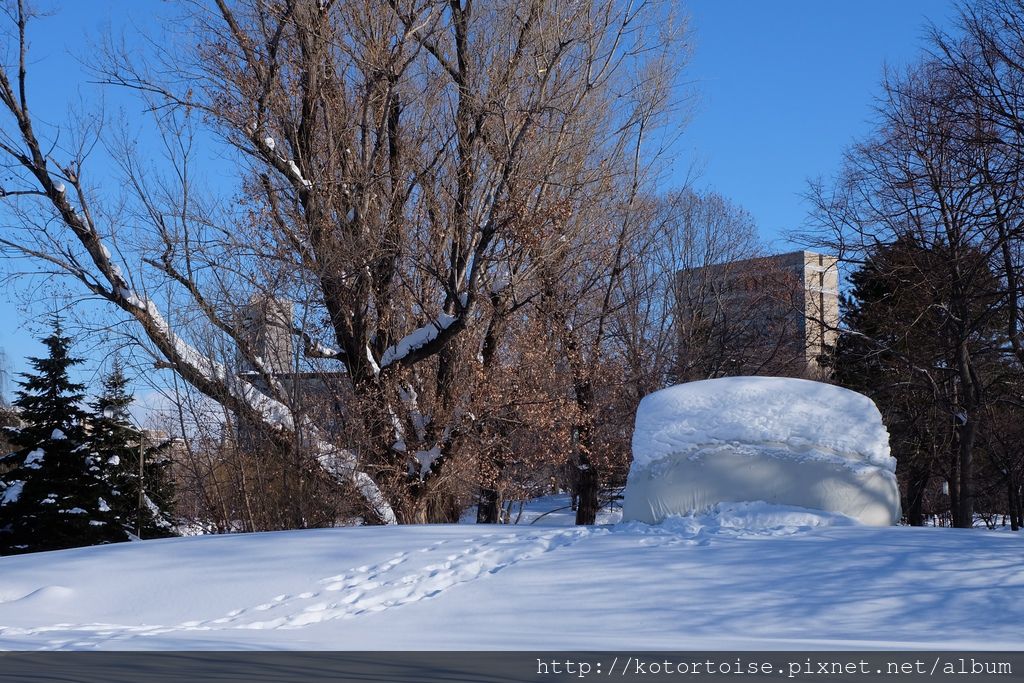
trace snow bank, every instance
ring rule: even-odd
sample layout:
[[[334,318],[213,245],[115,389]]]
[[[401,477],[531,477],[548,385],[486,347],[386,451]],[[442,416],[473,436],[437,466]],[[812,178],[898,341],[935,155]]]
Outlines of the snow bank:
[[[630,522],[609,527],[545,527],[573,523],[564,496],[526,504],[537,524],[376,526],[166,539],[0,557],[0,649],[141,650],[697,650],[813,650],[870,649],[1019,650],[1024,611],[1024,576],[1016,560],[1024,551],[1024,536],[980,530],[862,526],[836,514],[760,503],[722,503],[711,513],[669,518],[658,526]]]
[[[790,378],[738,377],[700,381],[676,386],[646,396],[638,409],[632,447],[634,458],[624,496],[624,519],[656,524],[667,516],[705,510],[722,501],[764,501],[844,514],[870,525],[894,525],[901,514],[895,475],[895,461],[889,454],[888,435],[873,402],[861,394],[823,383]]]
[[[796,506],[774,505],[761,501],[722,503],[715,505],[708,513],[685,517],[671,517],[666,519],[662,526],[676,533],[686,533],[694,527],[721,535],[733,536],[759,535],[784,536],[817,528],[856,525],[856,520],[842,514],[809,509]]]

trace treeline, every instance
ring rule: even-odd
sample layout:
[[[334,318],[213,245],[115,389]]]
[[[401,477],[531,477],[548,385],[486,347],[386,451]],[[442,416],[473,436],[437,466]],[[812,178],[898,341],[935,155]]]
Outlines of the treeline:
[[[4,442],[11,451],[0,455],[0,556],[176,535],[171,513],[174,502],[168,441],[155,443],[133,425],[128,410],[132,400],[122,366],[116,361],[103,379],[100,394],[86,405],[84,385],[71,381],[68,370],[83,362],[69,354],[71,339],[64,335],[60,322],[55,319],[53,333],[42,340],[49,352],[48,357],[28,359],[34,371],[23,375],[11,410],[5,417]]]
[[[695,269],[762,254],[751,215],[719,195],[686,191],[655,199],[644,198],[650,220],[632,227],[628,244],[593,233],[574,242],[578,252],[565,252],[560,278],[523,279],[488,305],[487,312],[450,344],[454,367],[443,370],[456,376],[457,412],[439,424],[438,396],[421,388],[441,368],[428,363],[394,387],[379,378],[376,387],[395,392],[396,406],[374,418],[402,465],[391,470],[386,491],[398,492],[410,484],[425,506],[407,521],[454,522],[469,515],[484,524],[515,521],[519,502],[561,491],[573,502],[580,523],[593,523],[600,507],[612,504],[627,475],[636,406],[644,395],[675,382],[717,376],[738,370],[764,374],[771,368],[763,334],[754,334],[738,310],[736,319],[685,320],[688,345],[681,346],[677,302],[685,296],[693,307],[712,313],[721,285],[713,269],[684,281],[676,276],[681,268]],[[216,531],[283,529],[373,521],[356,491],[323,472],[300,439],[288,447],[275,447],[269,430],[183,388],[170,402],[176,407],[167,429],[188,434],[178,456],[179,513]],[[359,401],[350,376],[292,346],[293,335],[280,324],[294,315],[288,302],[275,298],[255,300],[242,308],[249,339],[261,357],[277,359],[276,378],[287,386],[290,407],[351,448],[371,452],[370,434],[353,431],[348,417]],[[765,301],[750,301],[742,307],[746,313]]]
[[[977,513],[1001,513],[1017,530],[1024,521],[1021,492],[1024,475],[1024,348],[1022,305],[1024,266],[1024,4],[1018,0],[983,0],[962,4],[955,32],[933,30],[924,57],[905,71],[888,73],[877,106],[877,123],[871,136],[848,151],[843,171],[834,186],[817,185],[812,193],[823,245],[854,266],[844,307],[845,326],[834,358],[836,380],[872,396],[882,409],[898,462],[906,515],[912,525],[937,517],[960,527],[972,527]]]
[[[217,511],[218,525],[246,527],[303,526],[358,519],[370,523],[454,521],[475,497],[483,501],[483,519],[497,519],[504,500],[558,479],[577,493],[579,522],[593,522],[602,489],[620,479],[628,456],[629,427],[636,398],[663,383],[672,348],[669,291],[677,264],[661,245],[711,258],[702,241],[670,237],[688,193],[663,186],[668,150],[690,96],[683,75],[690,44],[686,23],[671,2],[582,2],[437,3],[228,0],[214,4],[186,3],[167,35],[187,37],[168,59],[165,36],[153,36],[147,51],[123,50],[113,40],[96,51],[97,82],[137,92],[147,132],[166,158],[142,151],[130,136],[102,134],[102,116],[64,121],[34,109],[30,37],[41,20],[22,2],[9,16],[21,62],[0,68],[4,162],[9,169],[2,199],[16,226],[0,243],[7,254],[105,304],[111,325],[178,385],[186,401],[203,396],[223,411],[214,431],[190,455],[198,507]],[[290,341],[273,352],[245,319],[262,301],[270,311],[289,301],[288,315],[267,315]],[[201,182],[210,148],[221,164],[217,183]],[[102,168],[91,163],[91,149],[102,149],[115,163]]]
[[[510,501],[558,489],[572,491],[579,523],[593,523],[604,492],[623,482],[636,402],[668,382],[786,367],[793,358],[764,359],[763,326],[779,341],[791,320],[753,299],[738,314],[705,268],[703,277],[678,279],[676,273],[759,255],[751,217],[722,198],[665,186],[668,151],[686,111],[689,32],[671,2],[491,3],[227,0],[213,4],[185,3],[172,35],[188,37],[168,56],[163,35],[145,42],[154,51],[99,46],[94,81],[138,93],[144,126],[163,159],[119,131],[106,135],[102,114],[65,121],[34,108],[30,38],[40,18],[21,2],[9,16],[20,63],[0,67],[5,208],[13,219],[0,242],[4,253],[77,295],[103,302],[106,317],[98,327],[128,344],[176,389],[175,431],[184,436],[178,511],[222,530],[308,527],[344,523],[453,522],[476,503],[480,522],[501,521]],[[887,81],[876,136],[854,149],[838,186],[815,194],[829,250],[866,269],[848,309],[839,379],[876,396],[894,435],[912,521],[946,504],[935,488],[946,480],[956,523],[969,525],[984,495],[1019,501],[1020,465],[1011,426],[1019,423],[1021,235],[1021,2],[990,0],[964,7],[962,36],[934,35],[932,57]],[[209,149],[218,159],[217,183],[203,182]],[[702,314],[684,324],[676,319],[683,308]],[[116,163],[94,166],[96,148]],[[795,355],[785,344],[768,344],[780,355]]]

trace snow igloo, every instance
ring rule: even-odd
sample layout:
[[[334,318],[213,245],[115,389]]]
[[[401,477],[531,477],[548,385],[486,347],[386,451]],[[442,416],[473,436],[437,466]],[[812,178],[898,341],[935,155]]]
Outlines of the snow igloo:
[[[633,459],[624,494],[623,519],[655,524],[669,516],[701,512],[723,502],[763,501],[845,514],[867,525],[882,526],[897,524],[901,514],[894,459],[890,455],[888,435],[876,405],[866,396],[837,386],[801,379],[766,377],[735,377],[700,381],[674,386],[644,397],[638,409],[632,443]]]

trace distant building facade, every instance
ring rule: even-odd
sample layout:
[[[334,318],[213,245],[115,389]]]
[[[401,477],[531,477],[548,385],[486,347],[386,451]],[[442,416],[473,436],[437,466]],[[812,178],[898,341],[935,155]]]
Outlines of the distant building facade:
[[[316,418],[319,426],[329,428],[334,417],[324,413],[325,408],[334,410],[337,416],[341,404],[335,394],[338,372],[316,372],[301,369],[298,346],[294,342],[294,303],[284,298],[268,296],[255,296],[240,311],[240,323],[243,334],[242,338],[265,369],[284,390],[288,398],[287,402],[292,410]],[[256,451],[267,447],[261,431],[261,426],[238,421],[234,435],[243,449]],[[264,374],[244,354],[238,353],[236,366],[241,375],[257,389],[270,395]]]
[[[245,340],[272,373],[281,376],[291,375],[295,370],[296,360],[294,356],[293,333],[294,306],[292,302],[281,298],[265,296],[256,296],[241,310],[241,322]],[[239,368],[243,374],[254,374],[258,370],[241,354],[238,361]]]
[[[809,251],[797,251],[782,254],[685,269],[677,274],[676,289],[678,341],[676,370],[680,380],[736,375],[773,375],[825,379],[830,371],[820,362],[828,347],[834,344],[839,320],[837,258]]]

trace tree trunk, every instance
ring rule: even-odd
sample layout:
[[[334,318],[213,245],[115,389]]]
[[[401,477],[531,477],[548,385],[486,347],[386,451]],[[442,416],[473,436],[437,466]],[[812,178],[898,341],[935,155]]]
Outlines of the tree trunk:
[[[496,489],[488,487],[482,487],[479,494],[480,498],[477,513],[477,524],[497,524],[499,521],[499,512],[501,508],[501,503],[499,494]]]
[[[594,441],[591,423],[595,400],[593,385],[589,378],[582,378],[578,372],[575,387],[577,405],[583,419],[576,429],[576,453],[575,490],[577,501],[575,525],[592,525],[596,523],[596,516],[599,508],[600,474],[592,456],[594,452]]]
[[[1012,470],[1010,470],[1007,475],[1008,512],[1010,519],[1012,531],[1018,531],[1021,527],[1021,515],[1020,495],[1016,479]]]
[[[1022,497],[1022,489],[1019,480],[1015,481],[1014,490],[1015,499],[1016,503],[1015,510],[1018,528],[1024,528],[1024,497]]]
[[[597,469],[588,462],[580,465],[577,488],[578,500],[575,524],[580,525],[591,525],[596,523],[596,516],[600,505],[599,501],[600,479]]]
[[[398,508],[400,522],[408,524],[445,524],[458,522],[462,511],[458,497],[454,495],[441,473],[443,465],[436,464],[424,480],[411,482],[407,488],[402,504]]]
[[[954,521],[954,525],[959,528],[973,528],[974,503],[972,487],[973,465],[973,450],[975,438],[975,428],[974,421],[968,418],[964,424],[959,426],[957,430],[958,434],[959,493],[959,502]]]
[[[925,490],[930,479],[930,472],[925,468],[919,466],[912,469],[908,480],[907,501],[907,508],[906,512],[908,523],[912,526],[923,526],[924,522],[923,506]]]
[[[953,466],[947,480],[949,500],[949,504],[951,524],[955,525],[959,517],[960,510],[959,501],[959,477],[956,459],[954,458]]]

